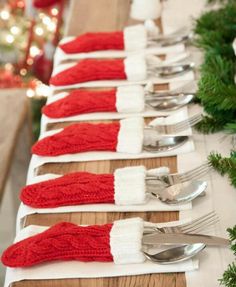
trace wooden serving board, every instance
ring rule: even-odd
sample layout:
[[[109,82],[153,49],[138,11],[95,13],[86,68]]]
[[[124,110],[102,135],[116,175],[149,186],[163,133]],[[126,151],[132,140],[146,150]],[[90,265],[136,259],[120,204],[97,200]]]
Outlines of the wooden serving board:
[[[128,17],[130,7],[130,1],[126,0],[101,0],[97,1],[91,0],[71,0],[70,15],[67,25],[67,35],[77,35],[89,31],[112,31],[122,29],[126,25],[131,22]],[[129,276],[110,278],[84,279],[43,280],[31,280],[14,283],[13,287],[63,287],[69,286],[72,287],[78,286],[83,287],[91,286],[95,287],[116,286],[124,287],[133,286],[148,287],[146,286],[165,287],[186,287],[186,282],[184,273],[174,273],[170,274],[154,274],[135,276]],[[25,220],[24,225],[27,226],[32,224],[49,226],[62,221],[66,221],[78,224],[103,224],[114,220],[138,216],[146,220],[154,222],[164,222],[178,219],[178,212],[128,212],[124,213],[118,212],[114,213],[98,212],[85,212],[83,213],[77,212],[75,213],[49,214],[36,214],[28,216]],[[162,166],[166,166],[170,167],[171,172],[176,172],[176,157],[167,157],[165,158],[139,159],[133,160],[121,160],[65,163],[55,163],[45,164],[37,170],[37,174],[43,174],[51,172],[59,174],[63,174],[76,171],[88,171],[98,173],[106,173],[113,172],[117,168],[136,165],[144,165],[148,168],[152,168]],[[54,126],[49,128],[56,128],[59,126]]]

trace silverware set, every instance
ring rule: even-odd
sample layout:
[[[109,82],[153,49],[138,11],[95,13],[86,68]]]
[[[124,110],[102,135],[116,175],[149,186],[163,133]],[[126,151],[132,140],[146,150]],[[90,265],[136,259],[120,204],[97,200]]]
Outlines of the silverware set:
[[[199,179],[210,172],[212,168],[210,163],[207,162],[195,168],[183,173],[169,174],[165,174],[156,176],[147,172],[146,183],[147,192],[151,197],[157,198],[161,201],[166,204],[172,205],[181,204],[185,204],[192,201],[196,198],[200,196],[204,196],[207,186],[207,182]]]
[[[189,32],[186,28],[182,28],[168,35],[161,35],[153,37],[149,37],[148,41],[148,45],[151,46],[158,46],[156,45],[163,47],[174,45],[181,43],[185,43],[190,42],[193,37],[193,33]]]
[[[176,110],[190,103],[191,103],[195,96],[195,94],[193,93],[167,93],[162,95],[156,94],[149,94],[145,96],[145,101],[146,105],[156,110],[168,110],[166,111]]]
[[[198,254],[207,246],[215,246],[228,247],[230,243],[228,239],[215,236],[200,234],[198,233],[214,225],[219,221],[217,214],[213,211],[188,223],[171,226],[157,227],[159,226],[154,224],[144,227],[144,234],[142,239],[143,251],[147,259],[155,263],[166,264],[176,263],[190,259]]]

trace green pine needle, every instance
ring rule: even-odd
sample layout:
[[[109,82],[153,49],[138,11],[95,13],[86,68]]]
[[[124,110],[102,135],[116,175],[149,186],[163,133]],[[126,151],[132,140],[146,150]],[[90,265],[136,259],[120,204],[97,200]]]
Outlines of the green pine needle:
[[[223,278],[219,280],[221,285],[224,285],[226,287],[236,287],[236,265],[233,261],[233,263],[229,265],[228,266],[227,270],[223,273]]]
[[[201,78],[198,84],[197,98],[203,106],[205,111],[210,115],[204,118],[196,127],[198,130],[204,133],[208,133],[217,132],[221,130],[227,130],[233,133],[235,129],[234,125],[236,117],[236,88],[234,78],[236,71],[235,58],[234,51],[232,47],[232,43],[236,34],[236,1],[229,0],[224,2],[227,4],[222,8],[204,13],[200,18],[196,20],[195,33],[197,36],[194,43],[205,51],[204,61],[201,67]]]
[[[219,280],[221,285],[223,285],[226,287],[236,287],[236,262],[231,263],[233,264],[228,265],[228,266],[227,270],[223,273],[223,275],[222,279]],[[232,228],[228,228],[227,230],[229,234],[229,238],[231,242],[231,248],[234,253],[235,256],[236,254],[236,242],[235,244],[236,238],[236,225]]]
[[[226,175],[228,175],[231,185],[235,187],[236,189],[236,152],[234,151],[232,151],[230,157],[222,157],[222,155],[218,153],[214,152],[209,155],[208,158],[209,162],[211,163],[213,167],[217,172],[223,176]]]
[[[195,129],[202,133],[207,134],[214,133],[222,130],[225,124],[225,122],[223,121],[219,121],[216,119],[208,116],[204,116],[202,120],[194,126]]]

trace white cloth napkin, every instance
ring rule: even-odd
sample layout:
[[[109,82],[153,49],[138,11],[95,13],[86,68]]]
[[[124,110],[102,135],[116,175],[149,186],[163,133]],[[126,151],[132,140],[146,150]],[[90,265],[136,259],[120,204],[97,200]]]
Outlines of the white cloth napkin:
[[[189,140],[184,144],[178,148],[169,151],[163,152],[153,153],[144,151],[138,154],[133,154],[113,152],[85,152],[74,154],[68,154],[57,156],[52,157],[44,156],[46,157],[34,155],[32,156],[28,172],[28,182],[34,175],[35,168],[39,167],[45,163],[56,162],[76,162],[89,161],[104,160],[127,159],[150,158],[170,156],[176,155],[182,153],[186,153],[194,150],[194,144],[191,138],[192,131],[189,129],[177,135],[190,135]],[[188,117],[188,111],[186,106],[185,108],[166,118],[161,118],[157,119],[152,123],[158,124],[159,121],[163,122],[170,124],[175,123]],[[40,138],[57,133],[59,131],[57,130],[47,132],[43,133]]]
[[[122,80],[110,80],[93,81],[63,86],[51,86],[53,92],[54,91],[62,90],[67,89],[82,88],[97,87],[116,87],[118,86],[134,84],[135,85],[144,85],[150,82],[150,81],[154,83],[155,84],[166,84],[179,81],[181,82],[186,81],[190,81],[194,80],[194,71],[190,71],[183,74],[174,76],[170,78],[154,77],[149,77],[145,80],[139,81],[132,81]],[[74,63],[68,63],[66,64],[62,64],[54,68],[52,76],[60,72],[73,66],[74,66]]]
[[[63,50],[58,47],[57,48],[55,52],[54,59],[54,67],[55,67],[60,64],[61,61],[70,60],[77,60],[89,58],[125,58],[125,57],[139,53],[146,55],[163,55],[168,54],[181,53],[185,51],[185,45],[183,44],[178,44],[176,45],[164,47],[157,46],[153,47],[150,47],[146,49],[137,51],[100,51],[85,53],[70,54],[66,54]],[[69,37],[67,37],[62,40],[65,41],[69,40]]]
[[[143,112],[137,113],[125,113],[111,112],[89,113],[78,115],[67,117],[60,118],[54,119],[56,118],[50,118],[43,114],[42,113],[41,122],[41,133],[46,131],[47,124],[51,123],[73,121],[79,121],[102,120],[120,119],[134,116],[149,117],[168,116],[175,113],[177,111],[165,111],[155,110],[147,106],[145,106],[145,108]],[[182,82],[174,82],[170,83],[169,87],[169,91],[172,91],[179,90],[180,87],[183,86],[183,90],[186,84],[188,85],[187,92],[190,92],[195,91],[194,83],[191,82],[193,81],[186,81]],[[57,95],[52,95],[48,97],[47,104],[51,103],[62,98],[67,94],[65,93],[61,93]],[[150,83],[152,85],[151,81],[148,85],[149,87]]]
[[[168,205],[163,203],[157,199],[151,198],[153,197],[148,197],[146,202],[144,204],[134,205],[118,205],[105,203],[101,204],[85,204],[81,205],[65,206],[54,208],[33,208],[22,203],[20,205],[17,216],[17,229],[19,229],[22,225],[24,217],[31,214],[40,213],[60,213],[83,212],[134,212],[157,211],[175,211],[189,209],[192,207],[192,204],[190,203],[178,205]],[[47,174],[39,176],[30,179],[27,183],[28,184],[38,183],[39,182],[60,177],[60,175],[54,174]]]
[[[178,264],[160,265],[146,260],[144,263],[136,264],[116,265],[111,262],[107,263],[91,262],[86,263],[77,261],[73,261],[51,262],[42,264],[28,268],[7,268],[6,277],[4,287],[9,287],[11,283],[23,280],[40,280],[53,279],[76,278],[96,278],[109,277],[124,276],[145,274],[160,273],[182,272],[191,271],[198,269],[198,260],[194,259],[195,260],[189,260]],[[34,235],[47,229],[48,227],[31,225],[21,230],[16,237],[15,242]],[[176,221],[168,224],[175,225]],[[164,224],[157,224],[161,227]]]

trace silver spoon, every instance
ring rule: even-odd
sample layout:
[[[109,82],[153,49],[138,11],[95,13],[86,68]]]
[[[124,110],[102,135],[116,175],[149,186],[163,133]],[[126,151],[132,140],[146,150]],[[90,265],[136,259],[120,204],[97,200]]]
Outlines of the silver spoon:
[[[206,247],[206,245],[202,243],[197,243],[193,244],[183,245],[168,249],[152,255],[146,252],[143,252],[146,257],[150,260],[155,263],[164,264],[169,264],[176,263],[187,260],[195,256],[200,252]]]
[[[168,204],[169,205],[184,204],[190,202],[200,195],[204,195],[204,193],[207,187],[207,182],[205,181],[196,180],[185,183],[183,183],[170,186],[164,189],[162,184],[162,190],[160,184],[160,188],[157,188],[156,182],[155,181],[155,186],[152,186],[150,182],[148,182],[147,187],[147,192],[164,203]]]
[[[178,109],[190,103],[193,99],[195,95],[193,94],[186,93],[182,93],[180,94],[168,94],[161,96],[162,95],[158,96],[153,95],[147,96],[146,100],[146,104],[152,108],[154,109],[161,110],[173,110]]]
[[[189,71],[193,69],[195,65],[193,62],[189,62],[191,63],[178,63],[170,65],[165,65],[157,67],[152,67],[149,71],[152,77],[153,76],[170,77],[181,74],[185,72]]]
[[[187,142],[189,138],[188,136],[163,136],[158,139],[152,140],[151,142],[149,141],[146,142],[144,141],[143,149],[146,151],[155,153],[158,152],[163,152],[172,150],[181,146]]]

